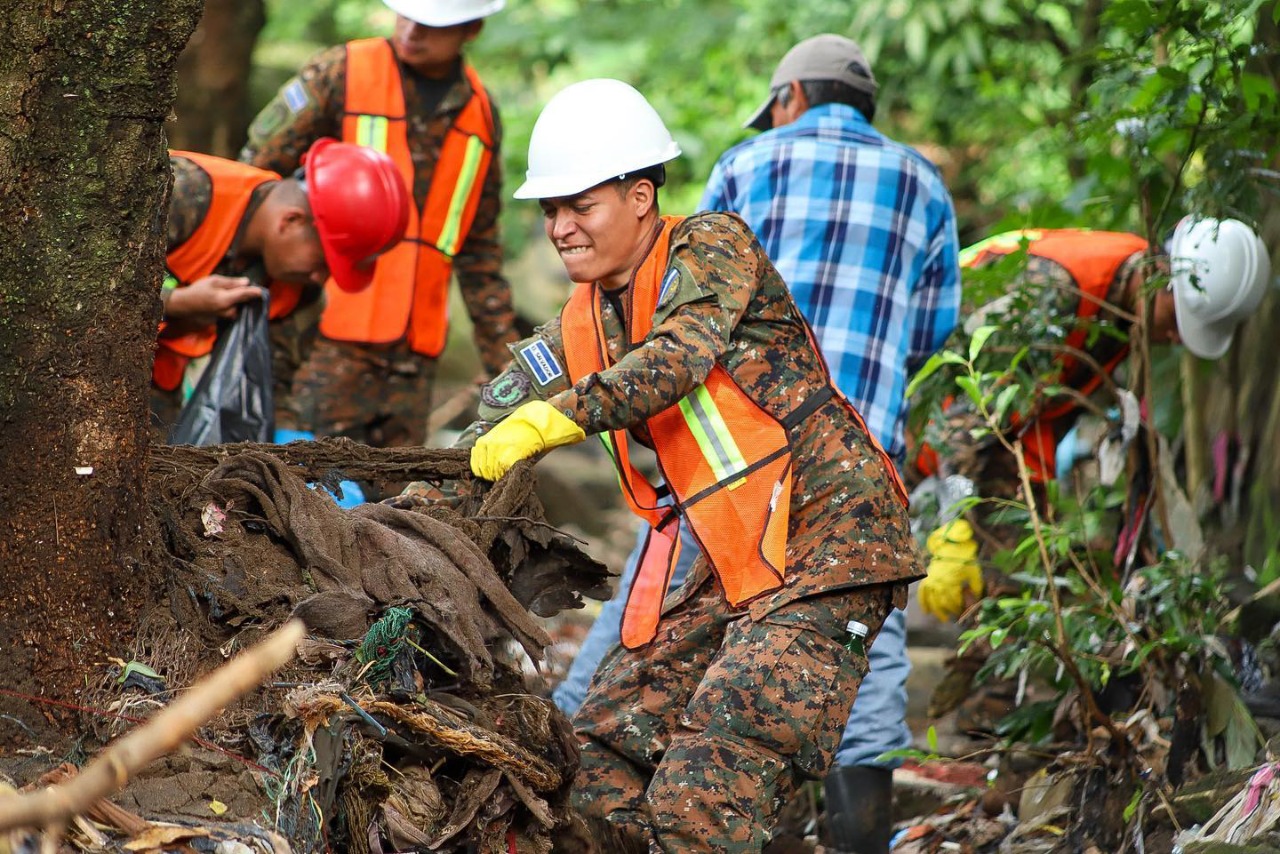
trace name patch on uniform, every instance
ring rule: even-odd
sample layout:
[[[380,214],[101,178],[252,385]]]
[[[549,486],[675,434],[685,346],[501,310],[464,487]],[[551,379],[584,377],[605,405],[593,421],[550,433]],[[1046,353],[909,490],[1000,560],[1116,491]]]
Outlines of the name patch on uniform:
[[[679,278],[679,272],[674,266],[668,269],[661,283],[657,303],[658,305],[662,305],[674,291],[674,286]]]
[[[545,386],[554,380],[564,375],[564,371],[551,349],[544,340],[536,340],[518,351],[533,372],[535,381],[541,386]]]
[[[281,92],[282,98],[292,113],[297,113],[307,106],[310,100],[308,93],[302,82],[294,78]]]

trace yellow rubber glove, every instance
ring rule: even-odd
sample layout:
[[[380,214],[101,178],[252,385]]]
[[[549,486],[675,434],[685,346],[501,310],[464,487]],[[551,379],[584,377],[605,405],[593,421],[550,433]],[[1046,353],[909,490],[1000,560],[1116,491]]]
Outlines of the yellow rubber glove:
[[[475,442],[470,458],[471,470],[475,476],[495,482],[516,463],[542,451],[582,441],[585,437],[584,430],[545,401],[532,401],[522,405]]]
[[[919,584],[918,597],[921,607],[928,613],[944,621],[957,619],[964,607],[964,590],[966,586],[975,596],[981,596],[984,588],[980,566],[976,558],[978,549],[970,524],[962,519],[958,519],[933,531],[927,538],[926,546],[931,558],[927,570],[927,577]]]

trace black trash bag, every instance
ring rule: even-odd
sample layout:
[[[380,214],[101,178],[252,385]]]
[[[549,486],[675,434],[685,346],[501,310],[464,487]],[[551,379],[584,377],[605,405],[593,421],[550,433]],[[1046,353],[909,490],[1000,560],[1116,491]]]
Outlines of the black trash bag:
[[[208,365],[191,396],[184,405],[169,435],[169,444],[210,445],[244,441],[266,443],[274,440],[274,409],[269,330],[268,298],[265,294],[261,299],[242,303],[235,319],[219,321],[217,338]]]

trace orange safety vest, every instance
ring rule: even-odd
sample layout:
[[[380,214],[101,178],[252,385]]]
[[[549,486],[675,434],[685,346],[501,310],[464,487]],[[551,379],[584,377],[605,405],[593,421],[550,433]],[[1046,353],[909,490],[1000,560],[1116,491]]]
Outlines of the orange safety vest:
[[[678,512],[683,514],[732,606],[737,607],[758,596],[779,589],[784,582],[792,481],[790,445],[785,427],[741,390],[726,370],[717,363],[704,383],[679,402],[646,421],[664,480],[675,501],[675,508],[658,506],[659,491],[631,465],[626,431],[601,434],[618,470],[624,496],[632,511],[649,523],[651,528],[624,611],[620,640],[630,650],[652,642],[680,547]],[[561,313],[561,322],[567,370],[572,383],[607,368],[608,352],[600,316],[602,293],[598,284],[578,284]],[[630,344],[640,344],[650,332],[667,264],[671,232],[683,218],[663,216],[664,228],[635,276],[630,289],[632,312],[627,319]]]
[[[407,335],[411,349],[429,357],[439,356],[446,342],[448,323],[448,289],[454,258],[471,230],[493,154],[495,128],[489,98],[476,72],[464,65],[473,94],[447,132],[421,212],[412,204],[405,240],[378,258],[373,284],[360,293],[347,293],[330,281],[326,287],[327,305],[320,322],[321,333],[331,339],[363,343],[392,343]],[[381,150],[394,160],[411,192],[415,184],[415,169],[408,140],[402,73],[388,39],[377,38],[348,42],[343,140]]]
[[[237,234],[254,190],[265,183],[281,180],[278,174],[234,161],[194,152],[172,150],[170,154],[192,161],[208,174],[212,183],[211,204],[203,220],[188,239],[167,253],[166,268],[182,287],[212,274],[223,261]],[[158,338],[156,356],[153,365],[153,384],[166,391],[172,391],[180,385],[185,368],[191,359],[206,355],[212,350],[216,337],[216,324],[188,334]],[[299,284],[271,282],[269,315],[273,319],[289,314],[297,305],[303,288]],[[167,325],[162,321],[160,327],[161,333]]]
[[[1020,249],[1024,240],[1028,241],[1027,254],[1055,261],[1067,270],[1082,294],[1075,313],[1079,322],[1064,341],[1067,346],[1077,350],[1085,349],[1089,332],[1087,321],[1097,316],[1120,267],[1134,254],[1146,251],[1149,245],[1145,239],[1133,234],[1075,229],[1042,229],[1007,232],[987,239],[964,250],[959,258],[961,267],[977,268]],[[1024,452],[1033,481],[1044,482],[1056,478],[1056,447],[1059,433],[1067,419],[1074,418],[1079,404],[1069,398],[1042,411],[1022,433]],[[1080,366],[1078,359],[1067,352],[1055,356],[1062,377],[1071,377]],[[1085,396],[1093,393],[1102,383],[1102,376],[1095,372],[1075,389]],[[1109,375],[1128,354],[1127,345],[1102,366]]]

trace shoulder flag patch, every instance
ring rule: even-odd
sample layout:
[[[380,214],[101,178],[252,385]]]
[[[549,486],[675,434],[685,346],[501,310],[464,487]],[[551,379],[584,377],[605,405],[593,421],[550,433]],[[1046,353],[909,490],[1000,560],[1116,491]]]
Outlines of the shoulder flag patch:
[[[527,364],[539,386],[546,386],[554,380],[564,375],[564,371],[550,347],[545,341],[538,339],[517,351]]]
[[[669,268],[661,283],[657,301],[657,305],[662,305],[673,292],[674,286],[679,278],[679,271],[674,266]]]
[[[281,93],[283,99],[290,111],[296,114],[306,107],[310,100],[309,94],[301,81],[296,78],[285,86]]]

